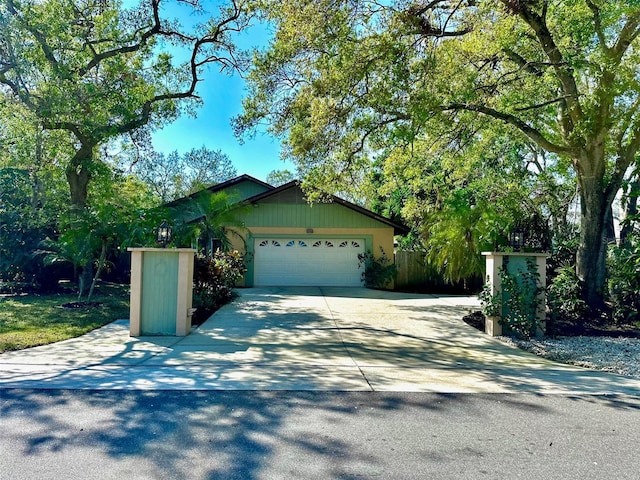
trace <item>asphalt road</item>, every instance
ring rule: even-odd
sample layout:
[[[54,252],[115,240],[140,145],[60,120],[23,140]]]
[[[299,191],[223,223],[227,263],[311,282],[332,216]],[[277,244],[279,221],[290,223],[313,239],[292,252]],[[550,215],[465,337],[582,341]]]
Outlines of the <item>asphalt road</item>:
[[[362,392],[350,393],[321,392],[191,391],[85,391],[0,389],[0,479],[119,479],[367,479],[637,479],[640,474],[640,399],[636,397],[537,395],[524,394],[451,394]]]

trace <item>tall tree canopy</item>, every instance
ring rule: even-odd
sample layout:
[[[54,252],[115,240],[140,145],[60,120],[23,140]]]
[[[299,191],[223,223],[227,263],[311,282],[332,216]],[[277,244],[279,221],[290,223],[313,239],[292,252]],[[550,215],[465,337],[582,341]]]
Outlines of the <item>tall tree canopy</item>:
[[[280,186],[295,180],[297,179],[295,174],[291,171],[284,169],[286,170],[273,170],[267,175],[266,182],[273,186]]]
[[[203,69],[209,64],[215,64],[223,70],[237,67],[239,60],[229,35],[245,27],[248,21],[240,0],[232,0],[218,9],[218,13],[206,12],[206,21],[194,27],[183,28],[167,12],[178,4],[194,12],[204,13],[198,0],[171,3],[160,0],[142,0],[135,8],[125,8],[119,0],[0,0],[0,88],[29,111],[46,131],[63,132],[71,151],[64,167],[70,190],[71,204],[83,210],[87,201],[88,184],[100,161],[95,149],[111,138],[148,126],[153,127],[172,120],[198,100],[196,89]],[[170,52],[177,52],[178,59],[173,58]]]
[[[199,148],[194,148],[181,155],[176,150],[166,155],[160,152],[153,152],[137,160],[133,167],[133,171],[147,184],[151,187],[163,203],[186,196],[213,185],[229,180],[237,175],[237,170],[233,165],[229,157],[220,150],[211,150],[203,146]]]
[[[244,114],[236,121],[241,132],[268,118],[273,132],[286,137],[286,150],[313,184],[336,185],[369,166],[370,159],[384,155],[390,146],[411,145],[418,140],[448,139],[443,147],[454,150],[498,127],[516,141],[527,141],[572,166],[579,187],[580,209],[580,245],[576,260],[577,272],[586,285],[585,297],[593,308],[601,304],[605,278],[605,227],[613,200],[630,168],[636,164],[640,140],[640,89],[639,66],[640,4],[626,0],[398,0],[384,3],[371,0],[295,0],[287,2],[257,1],[267,18],[276,25],[276,34],[268,50],[257,55]]]

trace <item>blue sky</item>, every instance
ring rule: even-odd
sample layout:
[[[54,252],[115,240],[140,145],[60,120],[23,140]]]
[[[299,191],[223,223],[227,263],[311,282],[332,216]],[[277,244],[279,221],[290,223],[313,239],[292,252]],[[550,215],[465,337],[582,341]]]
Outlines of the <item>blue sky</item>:
[[[280,143],[277,139],[263,132],[258,132],[254,138],[247,138],[242,145],[234,135],[231,125],[231,119],[241,111],[241,103],[244,93],[244,81],[237,76],[231,77],[215,72],[209,72],[200,86],[199,93],[204,103],[198,110],[197,118],[184,116],[153,134],[153,142],[155,150],[166,153],[176,150],[183,153],[193,148],[204,146],[212,150],[221,150],[231,159],[239,174],[249,174],[264,181],[271,170],[295,169],[290,162],[283,162],[280,158]]]
[[[235,137],[231,125],[231,119],[242,111],[241,101],[246,93],[244,80],[237,74],[231,76],[219,72],[219,67],[214,64],[203,75],[203,80],[197,88],[204,104],[197,110],[197,119],[186,115],[153,134],[153,145],[156,150],[167,154],[174,150],[183,153],[193,148],[204,146],[212,150],[220,150],[228,156],[240,174],[249,174],[264,181],[271,170],[296,169],[293,165],[280,159],[280,142],[265,132],[257,132],[254,138],[246,138],[243,144]],[[238,35],[236,44],[242,48],[261,47],[267,44],[270,34],[265,26],[259,25]],[[191,23],[189,17],[183,23]]]

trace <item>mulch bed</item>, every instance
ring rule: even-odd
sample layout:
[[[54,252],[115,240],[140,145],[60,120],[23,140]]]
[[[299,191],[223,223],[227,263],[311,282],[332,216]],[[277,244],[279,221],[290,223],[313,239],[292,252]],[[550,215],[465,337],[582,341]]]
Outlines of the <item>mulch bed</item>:
[[[627,324],[617,324],[607,323],[601,320],[593,320],[585,319],[582,323],[578,324],[562,320],[558,320],[548,325],[549,329],[547,333],[548,336],[600,336],[615,337],[640,338],[640,329],[637,325]],[[485,315],[478,311],[463,317],[463,321],[473,327],[484,332]]]
[[[485,315],[478,311],[463,317],[463,321],[473,327],[481,331],[485,332]]]
[[[71,302],[63,304],[62,303],[61,307],[67,309],[73,309],[94,308],[99,307],[103,305],[103,303],[99,302]]]
[[[555,321],[550,327],[551,335],[556,336],[598,336],[617,337],[640,338],[640,327],[630,324],[621,324],[609,323],[602,321],[585,319],[582,323],[578,324],[565,321],[560,319]]]
[[[206,309],[201,307],[196,309],[196,311],[191,319],[191,323],[192,327],[198,327],[203,324],[206,320],[210,318],[210,316],[219,308],[211,309]]]

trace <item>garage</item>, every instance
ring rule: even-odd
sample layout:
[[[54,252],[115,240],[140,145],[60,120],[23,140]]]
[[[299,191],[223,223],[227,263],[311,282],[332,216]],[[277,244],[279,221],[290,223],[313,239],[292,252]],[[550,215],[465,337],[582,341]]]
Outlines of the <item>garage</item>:
[[[362,286],[361,277],[362,270],[359,266],[358,255],[365,252],[365,240],[360,238],[312,238],[291,237],[287,238],[261,238],[255,240],[254,275],[254,286]]]
[[[210,187],[206,191],[212,194],[222,193],[229,198],[232,206],[228,216],[229,224],[222,224],[229,247],[245,256],[246,273],[239,286],[245,287],[262,286],[341,286],[360,287],[363,268],[359,268],[358,255],[367,252],[376,258],[383,256],[393,259],[394,245],[394,236],[407,234],[409,229],[381,215],[333,195],[323,195],[311,204],[297,180],[275,187],[247,175],[244,175]],[[177,210],[184,206],[184,222],[188,223],[202,220],[188,207],[191,197],[197,198],[205,193],[198,192],[188,197],[171,202],[169,206]]]

